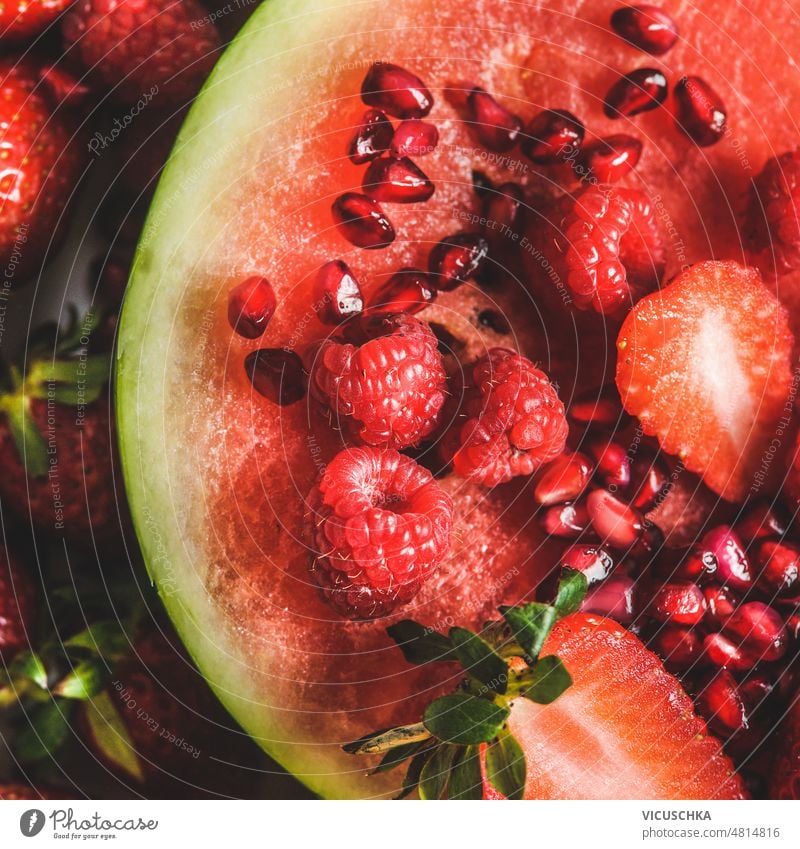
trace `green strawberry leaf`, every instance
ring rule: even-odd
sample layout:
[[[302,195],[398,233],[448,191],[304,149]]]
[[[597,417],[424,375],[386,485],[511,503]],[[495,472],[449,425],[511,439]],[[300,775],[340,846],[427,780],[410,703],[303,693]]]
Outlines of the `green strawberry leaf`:
[[[554,605],[560,618],[578,611],[586,595],[588,588],[588,582],[584,574],[579,571],[564,566],[562,570]]]
[[[421,665],[431,662],[447,662],[457,660],[452,644],[447,637],[422,625],[414,620],[402,620],[387,628],[387,633],[397,643],[407,662],[416,665]]]
[[[91,698],[101,692],[105,684],[105,666],[96,660],[86,660],[78,663],[71,670],[52,690],[53,694],[67,699],[84,700]]]
[[[94,742],[100,753],[111,763],[120,768],[123,772],[139,782],[144,780],[142,766],[126,726],[111,696],[104,690],[82,704],[81,708]]]
[[[494,651],[491,646],[475,633],[464,628],[452,627],[449,633],[450,640],[458,660],[467,671],[471,675],[483,684],[498,693],[505,693],[508,683],[508,663]]]
[[[454,763],[450,773],[448,798],[452,800],[479,800],[483,798],[483,781],[480,768],[479,747],[474,744],[461,750]]]
[[[9,428],[17,449],[18,454],[26,469],[28,475],[33,478],[42,478],[46,476],[49,468],[47,446],[43,437],[36,423],[29,412],[29,399],[20,392],[4,397],[2,404],[2,409],[7,415]]]
[[[31,681],[42,690],[47,689],[48,681],[48,674],[44,663],[39,655],[35,652],[26,650],[16,655],[11,664],[10,670],[12,678],[16,679],[23,678]]]
[[[524,791],[526,778],[526,763],[524,753],[516,739],[507,729],[503,729],[498,735],[497,739],[488,746],[486,753],[486,765],[487,777],[491,784],[501,793],[509,799],[522,799]]]
[[[491,741],[497,734],[509,715],[509,709],[493,702],[464,693],[455,693],[438,698],[429,705],[425,711],[423,721],[425,728],[440,741],[463,745],[474,744]]]
[[[114,620],[106,620],[94,623],[84,630],[66,640],[63,645],[68,649],[85,649],[111,662],[121,659],[129,653],[131,646],[130,641],[121,623]]]
[[[533,668],[526,672],[520,682],[523,686],[521,692],[524,697],[539,704],[549,704],[554,701],[567,689],[572,685],[572,678],[560,658],[552,654],[539,659]]]
[[[451,766],[458,749],[457,747],[444,744],[436,748],[431,756],[425,763],[421,771],[418,790],[420,798],[424,800],[437,800],[443,798],[447,785]]]
[[[423,744],[419,742],[402,744],[394,748],[388,750],[378,765],[369,774],[378,774],[391,771],[416,753]]]
[[[99,325],[102,318],[102,311],[94,308],[88,310],[82,318],[74,309],[69,323],[61,335],[60,331],[56,352],[62,355],[73,351],[78,348],[87,346],[87,338]]]
[[[72,709],[72,703],[59,700],[53,700],[35,707],[28,716],[29,723],[17,734],[14,749],[16,756],[23,762],[33,762],[51,756],[65,741],[69,732],[69,720]]]
[[[413,757],[411,761],[400,792],[395,798],[397,800],[402,799],[409,795],[418,785],[421,772],[430,754],[430,750],[425,748]]]
[[[511,607],[501,607],[500,612],[511,628],[518,642],[529,657],[533,660],[537,658],[548,635],[558,617],[557,609],[550,605],[536,602],[532,602],[524,605]]]

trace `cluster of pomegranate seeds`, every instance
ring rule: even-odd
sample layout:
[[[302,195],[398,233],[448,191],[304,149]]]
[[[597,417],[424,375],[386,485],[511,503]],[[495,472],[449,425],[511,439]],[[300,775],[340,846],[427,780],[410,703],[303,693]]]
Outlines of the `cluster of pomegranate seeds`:
[[[345,320],[361,313],[364,308],[364,299],[358,282],[349,267],[342,260],[334,260],[326,263],[318,270],[312,289],[314,308],[320,321],[324,324],[338,326]]]
[[[352,244],[365,249],[380,249],[386,247],[394,241],[396,235],[394,228],[377,201],[370,197],[354,192],[347,192],[337,197],[332,206],[332,215],[340,233]]]
[[[638,114],[658,108],[666,99],[668,92],[667,79],[661,71],[651,68],[640,68],[620,77],[608,91],[604,104],[604,112],[608,118],[632,117]]]
[[[625,6],[618,9],[611,15],[611,25],[615,32],[635,47],[652,55],[663,55],[673,47],[678,37],[677,24],[669,14],[658,6],[644,4],[633,6]]]
[[[698,76],[683,76],[674,87],[675,117],[677,127],[699,146],[704,147],[714,145],[722,138],[726,130],[727,115],[723,101],[710,85]]]
[[[233,288],[229,293],[228,308],[228,319],[231,326],[239,335],[249,339],[256,339],[263,335],[276,309],[276,297],[273,287],[265,277],[259,276],[251,276]]]
[[[499,103],[493,96],[480,87],[475,87],[470,91],[466,101],[468,116],[471,127],[482,144],[490,150],[498,152],[509,152],[517,143],[522,127],[521,119]]]
[[[521,151],[533,162],[544,165],[552,165],[569,158],[576,154],[582,145],[585,134],[585,127],[579,119],[567,110],[555,109],[546,109],[534,117],[527,125],[521,143]]]
[[[245,358],[245,370],[255,390],[260,394],[279,406],[287,406],[300,400],[305,396],[307,376],[301,359],[296,352],[280,348],[264,348],[252,352]]]

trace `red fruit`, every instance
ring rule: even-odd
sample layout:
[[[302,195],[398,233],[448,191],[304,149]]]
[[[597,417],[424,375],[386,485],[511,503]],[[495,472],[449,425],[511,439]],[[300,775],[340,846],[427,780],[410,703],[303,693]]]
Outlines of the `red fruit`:
[[[611,429],[624,426],[629,419],[622,406],[615,383],[610,383],[598,389],[589,390],[576,398],[569,408],[569,416],[572,421],[584,427],[595,426],[606,429]]]
[[[535,498],[538,503],[546,506],[574,500],[581,494],[591,479],[593,468],[591,461],[584,455],[577,452],[563,455],[554,460],[546,467],[537,484],[534,493]]]
[[[582,572],[590,585],[602,581],[609,576],[614,567],[614,560],[610,552],[598,545],[582,544],[575,544],[566,549],[561,556],[559,565]]]
[[[783,274],[800,268],[800,150],[793,150],[769,159],[760,173],[752,182],[749,201],[742,227],[746,246],[763,270]]]
[[[742,517],[737,519],[735,529],[739,537],[747,547],[762,539],[770,537],[784,537],[790,528],[788,518],[776,502],[764,500],[754,503],[747,508]]]
[[[431,287],[427,273],[419,269],[411,267],[401,269],[391,276],[389,280],[377,290],[372,297],[367,311],[371,315],[389,315],[398,313],[415,314],[434,302],[437,296],[437,291]]]
[[[631,475],[633,483],[633,495],[630,500],[631,505],[641,512],[645,512],[651,510],[665,494],[669,485],[668,470],[662,457],[641,449],[634,458],[631,468]]]
[[[422,156],[431,153],[437,147],[439,135],[436,125],[416,119],[409,119],[400,123],[391,138],[390,149],[392,155],[396,158]]]
[[[364,300],[358,282],[347,265],[342,260],[332,260],[321,266],[315,278],[312,292],[313,296],[313,306],[320,321],[325,324],[337,326],[347,319],[361,313],[364,308]]]
[[[493,96],[481,88],[475,87],[470,91],[466,102],[468,118],[472,129],[482,144],[489,149],[498,152],[503,152],[511,150],[517,142],[522,126],[521,119],[496,101]]]
[[[770,595],[794,598],[800,594],[800,546],[787,541],[781,541],[770,539],[766,539],[759,542],[755,552],[755,560],[759,571],[756,578],[759,588]]]
[[[335,426],[345,426],[366,444],[399,449],[415,445],[434,431],[438,424],[446,392],[445,375],[436,339],[428,325],[410,316],[389,316],[373,325],[383,334],[357,345],[329,339],[322,342],[316,352],[310,378],[314,394],[331,409]]]
[[[770,797],[774,799],[787,800],[800,800],[800,692],[793,700],[779,729],[775,752],[775,760],[771,771],[770,792]]]
[[[631,481],[631,461],[627,450],[617,442],[597,439],[590,441],[588,445],[589,451],[596,463],[596,470],[603,482],[612,492],[627,488]]]
[[[584,190],[569,205],[560,225],[555,244],[561,252],[565,275],[564,282],[579,309],[591,309],[604,314],[614,315],[628,309],[644,295],[657,287],[664,269],[664,252],[655,219],[654,210],[647,195],[635,189],[617,189],[603,185],[594,185]]]
[[[567,110],[547,109],[535,116],[527,125],[521,139],[521,149],[526,156],[537,164],[550,165],[569,160],[580,150],[585,134],[585,128],[582,122]]]
[[[679,671],[685,671],[691,668],[697,661],[701,654],[702,644],[700,639],[695,630],[678,625],[670,625],[660,629],[649,644],[658,655],[662,657],[667,668]]]
[[[428,265],[432,283],[439,291],[450,291],[460,286],[480,271],[488,253],[488,243],[483,237],[470,233],[457,233],[442,240],[434,246],[429,255]]]
[[[515,183],[508,182],[489,189],[482,200],[481,209],[481,218],[485,220],[482,230],[485,237],[493,246],[500,246],[505,239],[518,240],[519,236],[516,226],[518,215],[523,202],[523,196],[521,188]]]
[[[46,30],[74,0],[7,0],[0,5],[0,41],[5,45],[10,42],[33,38]]]
[[[74,142],[74,128],[62,109],[53,115],[52,105],[38,86],[39,69],[29,61],[6,58],[0,61],[0,148],[2,152],[0,175],[0,262],[6,270],[6,281],[24,280],[40,270],[46,251],[52,254],[55,245],[50,241],[60,237],[62,227],[60,218],[83,169],[83,155]]]
[[[547,535],[568,539],[576,539],[589,528],[589,517],[584,502],[579,502],[567,504],[560,504],[552,507],[545,512],[541,519],[541,524]]]
[[[746,671],[752,668],[758,659],[746,652],[742,647],[721,633],[708,633],[703,640],[703,652],[706,659],[715,666],[736,671]]]
[[[680,583],[668,583],[659,588],[654,592],[648,612],[654,618],[661,622],[668,622],[681,625],[696,625],[702,620],[706,612],[706,601],[700,588],[695,584],[687,582]]]
[[[589,182],[606,184],[617,182],[631,172],[637,165],[642,153],[642,142],[628,134],[616,134],[601,139],[583,148],[576,167],[578,176]]]
[[[667,80],[660,70],[649,68],[639,68],[623,76],[611,87],[606,96],[603,109],[608,118],[632,117],[638,114],[658,108],[666,99],[668,91]]]
[[[718,94],[702,78],[695,76],[683,76],[675,86],[674,91],[676,126],[700,147],[715,145],[726,132],[727,113],[724,104]]]
[[[319,483],[309,494],[307,520],[310,547],[313,553],[311,572],[328,602],[343,616],[354,619],[370,619],[383,616],[411,600],[432,575],[448,551],[453,508],[450,498],[440,488],[429,472],[411,459],[391,449],[355,448],[342,451],[329,463]]]
[[[744,798],[744,789],[729,760],[722,753],[718,741],[707,735],[704,722],[695,715],[693,704],[676,679],[665,670],[659,659],[634,636],[616,623],[594,615],[577,614],[558,622],[545,644],[543,654],[559,656],[572,676],[573,685],[551,704],[543,707],[523,698],[515,701],[508,725],[526,752],[527,768],[526,798],[565,799],[679,799]]]
[[[8,665],[16,653],[29,645],[30,640],[34,638],[32,630],[35,624],[36,612],[36,593],[31,577],[20,565],[5,547],[0,553],[0,663]]]
[[[587,509],[593,529],[604,543],[615,548],[627,548],[635,543],[642,535],[644,524],[641,514],[632,507],[616,498],[606,490],[598,489],[590,493],[587,500]]]
[[[788,635],[783,621],[779,613],[771,607],[761,602],[748,602],[741,605],[728,617],[724,627],[725,634],[739,641],[745,651],[764,661],[774,661],[783,657],[788,647]]]
[[[401,119],[424,118],[430,111],[433,104],[433,97],[420,78],[405,69],[390,63],[376,62],[370,68],[362,84],[361,97],[366,104]]]
[[[302,360],[296,352],[278,348],[266,348],[253,351],[246,357],[244,367],[254,389],[261,395],[280,406],[290,405],[302,399],[306,393],[306,376]]]
[[[740,500],[751,488],[761,489],[765,484],[762,459],[774,436],[791,390],[792,339],[784,309],[762,283],[758,273],[732,262],[703,262],[681,273],[669,286],[639,301],[623,324],[618,339],[617,383],[626,411],[639,417],[645,434],[657,436],[665,452],[679,456],[688,470],[699,473],[710,488],[730,500]]]
[[[720,525],[706,533],[700,544],[700,549],[704,555],[709,554],[713,557],[715,565],[713,573],[717,580],[738,590],[747,590],[752,584],[753,579],[748,556],[737,534],[728,525]]]
[[[78,0],[62,20],[65,48],[100,85],[111,90],[114,97],[125,102],[135,102],[150,91],[157,94],[160,103],[187,101],[196,95],[216,60],[221,42],[215,24],[206,21],[206,10],[198,0],[174,0],[166,4],[153,0]]]
[[[391,123],[383,112],[373,109],[365,112],[358,128],[350,143],[348,150],[348,156],[354,164],[361,165],[374,159],[387,151],[392,140],[394,131]]]
[[[664,10],[657,6],[645,4],[634,6],[624,6],[616,10],[611,17],[611,26],[621,37],[642,51],[655,55],[662,55],[671,49],[678,37],[678,30],[674,19]]]
[[[508,481],[519,475],[529,475],[542,465],[558,456],[564,450],[568,429],[563,406],[547,376],[524,357],[508,349],[494,348],[464,371],[461,390],[454,393],[457,399],[462,393],[464,399],[458,415],[445,438],[446,448],[456,473],[473,481],[489,486]]]
[[[396,159],[392,157],[384,157],[373,161],[367,170],[363,182],[363,189],[366,194],[382,203],[409,203],[424,202],[432,196],[435,190],[434,184],[429,180],[422,170],[408,158]]]
[[[712,676],[697,695],[695,702],[699,713],[706,718],[710,726],[723,734],[728,735],[748,727],[749,723],[744,702],[733,677],[727,670],[721,669]]]
[[[229,292],[228,309],[228,319],[231,327],[240,335],[249,339],[259,338],[265,332],[271,318],[275,311],[277,302],[273,287],[266,278],[259,276],[252,276],[236,286]]]
[[[331,206],[333,219],[340,233],[345,239],[358,247],[369,249],[379,249],[387,247],[395,238],[394,228],[376,200],[365,195],[353,192],[346,192],[338,197]]]
[[[739,599],[728,587],[713,583],[708,585],[703,588],[703,592],[706,602],[709,619],[719,626],[723,626],[739,604]]]

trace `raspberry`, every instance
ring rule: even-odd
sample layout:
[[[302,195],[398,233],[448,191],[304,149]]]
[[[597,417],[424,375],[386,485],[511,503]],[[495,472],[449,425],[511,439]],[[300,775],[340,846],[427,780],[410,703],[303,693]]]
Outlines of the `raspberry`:
[[[448,552],[453,509],[451,499],[440,488],[429,472],[411,459],[391,449],[370,448],[343,449],[328,465],[319,483],[309,494],[307,516],[313,560],[311,570],[327,601],[343,616],[353,619],[370,619],[385,615],[414,597]]]
[[[644,295],[658,287],[665,263],[664,251],[655,221],[653,206],[647,194],[634,189],[619,189],[604,185],[593,185],[566,203],[567,207],[560,224],[556,242],[563,255],[561,264],[565,275],[564,282],[579,309],[591,309],[607,315],[616,315],[629,308]]]
[[[360,345],[328,339],[317,347],[311,370],[310,390],[366,444],[399,449],[414,445],[433,431],[437,425],[445,398],[445,375],[435,336],[427,324],[409,316],[390,316],[383,319],[358,324],[367,339]]]
[[[444,449],[458,474],[478,483],[493,486],[510,480],[515,476],[531,474],[542,465],[558,456],[564,449],[568,432],[564,407],[549,379],[526,358],[508,349],[493,348],[467,371],[471,381],[455,396],[463,395],[464,401],[458,418],[445,436]]]
[[[782,274],[800,268],[800,148],[770,159],[752,183],[749,202],[744,219],[744,238],[747,247],[762,270]]]

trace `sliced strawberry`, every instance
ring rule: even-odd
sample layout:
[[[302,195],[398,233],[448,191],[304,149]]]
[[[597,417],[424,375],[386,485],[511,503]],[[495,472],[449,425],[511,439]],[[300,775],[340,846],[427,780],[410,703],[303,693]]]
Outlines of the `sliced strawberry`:
[[[659,659],[632,634],[614,622],[598,616],[575,614],[557,623],[544,646],[543,655],[558,654],[573,678],[573,685],[549,706],[519,698],[513,705],[509,726],[525,751],[527,766],[525,798],[552,799],[713,799],[745,798],[744,788],[716,739],[707,735],[705,723],[694,714],[693,704],[676,679],[665,670]]]
[[[688,469],[699,474],[711,489],[728,500],[738,501],[749,491],[768,491],[772,474],[778,474],[780,464],[771,462],[790,418],[791,360],[793,340],[784,308],[763,284],[758,272],[730,261],[698,263],[680,274],[669,286],[641,300],[625,320],[618,338],[617,384],[626,410],[640,419],[645,433],[657,436],[664,450],[681,458]]]

